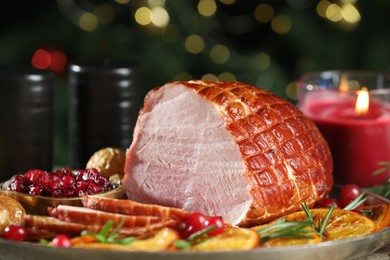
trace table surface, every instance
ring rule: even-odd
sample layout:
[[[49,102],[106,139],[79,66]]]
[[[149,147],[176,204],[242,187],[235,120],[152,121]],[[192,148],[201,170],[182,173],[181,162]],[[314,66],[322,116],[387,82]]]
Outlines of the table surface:
[[[388,245],[383,247],[372,254],[369,255],[361,258],[356,259],[359,260],[390,260],[390,242]]]

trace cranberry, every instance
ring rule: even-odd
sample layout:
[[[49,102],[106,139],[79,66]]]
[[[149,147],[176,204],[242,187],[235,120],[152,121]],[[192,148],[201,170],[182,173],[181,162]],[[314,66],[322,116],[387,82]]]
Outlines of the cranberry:
[[[47,175],[48,174],[44,171],[35,169],[36,170],[31,170],[26,173],[25,173],[24,177],[28,180],[33,184],[39,184],[43,176]]]
[[[72,245],[70,238],[66,235],[62,234],[58,234],[52,241],[52,242],[55,247],[70,248]]]
[[[193,226],[193,232],[196,232],[202,230],[205,226],[206,218],[203,214],[198,212],[194,212],[187,217],[186,222]]]
[[[4,237],[9,240],[20,241],[21,241],[25,240],[26,236],[26,230],[24,226],[16,225],[17,224],[12,224],[8,226],[7,226],[4,231]]]
[[[68,169],[61,169],[50,172],[39,170],[30,170],[23,175],[19,175],[12,178],[7,188],[9,190],[27,193],[33,195],[40,195],[56,197],[69,197],[80,196],[99,193],[105,191],[112,190],[114,187],[107,177],[103,175],[96,169],[92,168],[93,169],[84,169],[74,172]]]
[[[95,194],[101,192],[101,190],[99,186],[93,183],[89,183],[87,190],[87,194]]]
[[[64,184],[64,186],[68,187],[74,184],[76,181],[74,177],[69,175],[67,175],[63,177],[62,180]]]
[[[353,184],[347,184],[341,189],[340,194],[340,198],[339,200],[340,206],[344,208],[345,207],[349,204],[355,199],[362,193],[362,190],[357,185]]]
[[[224,229],[224,223],[222,218],[220,217],[214,216],[208,217],[199,212],[195,212],[190,214],[184,222],[180,224],[178,229],[179,229],[180,236],[185,239],[189,236],[194,233],[215,225],[217,227],[207,234],[210,236],[214,236],[223,233]]]
[[[41,195],[43,191],[42,187],[40,186],[30,186],[29,194],[32,195]]]
[[[222,218],[217,216],[213,216],[211,217],[210,217],[206,220],[205,225],[206,227],[210,227],[211,226],[216,225],[216,228],[209,232],[208,235],[211,236],[215,236],[219,234],[222,234],[224,230],[224,223]]]
[[[185,239],[189,237],[190,235],[194,233],[193,227],[190,223],[186,222],[183,222],[179,225],[178,230],[181,238]]]
[[[340,208],[338,200],[337,200],[333,198],[324,198],[317,206],[317,207],[322,208],[329,208],[333,206],[331,205],[336,205],[336,208]]]

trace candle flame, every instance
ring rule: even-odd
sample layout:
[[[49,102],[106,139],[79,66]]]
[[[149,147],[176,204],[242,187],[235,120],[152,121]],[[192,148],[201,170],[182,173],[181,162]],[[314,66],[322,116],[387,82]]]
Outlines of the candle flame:
[[[369,109],[369,93],[367,89],[368,88],[363,87],[361,90],[357,91],[357,95],[358,95],[355,107],[355,111],[356,115],[361,116],[367,114],[367,113]]]

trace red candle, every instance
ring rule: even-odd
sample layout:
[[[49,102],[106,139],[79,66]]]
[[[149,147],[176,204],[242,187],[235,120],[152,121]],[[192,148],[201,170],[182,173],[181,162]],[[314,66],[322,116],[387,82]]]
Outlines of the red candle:
[[[356,95],[352,95],[346,94],[337,90],[324,90],[308,93],[303,104],[300,108],[306,115],[314,121],[325,138],[328,142],[331,150],[334,162],[334,172],[335,182],[340,184],[353,183],[363,187],[371,186],[383,183],[390,177],[390,171],[385,172],[377,175],[372,174],[381,167],[378,162],[390,162],[390,107],[382,102],[371,100],[365,104],[369,104],[367,111],[356,111]]]

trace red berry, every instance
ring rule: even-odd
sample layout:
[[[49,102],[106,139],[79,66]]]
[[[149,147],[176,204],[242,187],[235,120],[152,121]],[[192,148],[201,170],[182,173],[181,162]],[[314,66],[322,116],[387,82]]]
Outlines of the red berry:
[[[26,230],[24,226],[17,225],[13,224],[12,224],[8,226],[7,226],[4,231],[4,237],[9,240],[20,241],[21,241],[25,240],[26,236]]]
[[[193,232],[196,232],[201,230],[204,229],[206,220],[206,216],[205,216],[201,213],[197,212],[193,212],[195,213],[192,213],[187,217],[186,222],[190,224],[193,228],[192,227]]]
[[[183,222],[179,225],[178,230],[181,238],[184,239],[188,238],[193,232],[194,234],[193,227],[193,226],[187,222]]]
[[[343,208],[349,204],[355,199],[362,193],[362,190],[357,185],[353,184],[347,184],[341,189],[340,194],[339,205]]]
[[[30,195],[41,195],[43,191],[42,187],[38,186],[31,186],[29,192]]]
[[[72,246],[70,238],[66,235],[62,234],[58,234],[52,241],[53,245],[56,247],[68,248]]]
[[[208,227],[215,225],[217,226],[216,228],[208,233],[209,236],[214,236],[220,234],[222,234],[224,230],[224,223],[222,217],[214,216],[212,216],[207,219],[205,223],[205,226]]]
[[[336,206],[336,208],[341,208],[339,207],[339,203],[336,199],[332,198],[323,198],[325,199],[321,200],[317,206],[317,207],[322,208],[330,208],[334,203]]]
[[[39,184],[42,178],[42,177],[46,175],[46,172],[41,170],[38,170],[34,169],[36,170],[31,170],[24,174],[24,177],[28,180],[33,184]]]

